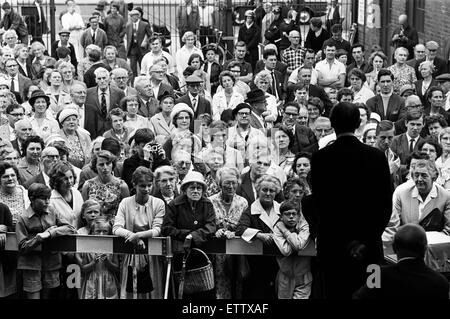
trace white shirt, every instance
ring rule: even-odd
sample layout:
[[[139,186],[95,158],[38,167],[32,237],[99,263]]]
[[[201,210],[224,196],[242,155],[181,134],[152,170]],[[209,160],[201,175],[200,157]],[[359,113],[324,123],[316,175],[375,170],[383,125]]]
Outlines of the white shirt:
[[[168,73],[171,74],[175,73],[175,64],[172,55],[162,50],[159,54],[155,54],[151,51],[145,54],[142,60],[141,65],[141,70],[148,76],[150,75],[149,72],[150,67],[152,66],[155,60],[161,57],[165,57],[168,61],[169,62],[168,69]]]
[[[83,105],[84,106],[80,106],[78,107],[79,121],[79,127],[84,128],[85,116],[85,106]]]
[[[36,2],[35,1],[35,5],[37,9],[38,15],[38,22],[40,23],[42,20],[41,15],[40,4]]]
[[[105,95],[107,109],[109,112],[110,106],[110,91],[108,87],[105,92],[104,91]],[[103,93],[101,89],[98,89],[98,99],[100,107],[101,107],[102,96],[102,92]]]
[[[416,198],[418,200],[419,204],[418,206],[419,210],[419,221],[422,219],[423,215],[423,210],[428,203],[433,199],[437,197],[437,189],[436,185],[433,184],[433,185],[424,202],[418,191],[417,187],[415,187],[412,191],[412,198]]]
[[[45,182],[45,185],[49,187],[50,185],[49,183],[50,179],[50,178],[43,170],[41,171]]]
[[[194,112],[196,112],[198,105],[199,99],[199,95],[198,95],[195,97],[192,96],[190,92],[189,91],[188,95],[191,101],[191,102]],[[194,100],[195,98],[195,102],[194,104]]]
[[[332,63],[333,64],[328,63],[327,59],[322,60],[316,63],[315,69],[318,73],[318,76],[322,76],[322,78],[326,81],[334,80],[334,81],[338,79],[341,74],[345,75],[346,73],[346,68],[343,63],[342,63],[335,59]]]
[[[412,138],[413,137],[410,137],[408,133],[404,134],[406,135],[408,143],[408,147],[409,149],[410,142]],[[418,141],[419,137],[420,136],[418,136],[414,138],[413,147],[414,148]]]
[[[27,77],[28,77],[28,74],[26,60],[25,63],[21,63],[18,59],[16,60],[19,65],[19,67],[20,65],[22,69]]]
[[[200,26],[208,27],[213,25],[213,21],[212,16],[213,18],[214,7],[209,5],[207,5],[203,8],[202,6],[199,6],[198,11],[199,9],[199,18]]]
[[[375,95],[371,89],[365,84],[363,84],[362,88],[357,92],[355,92],[354,97],[353,103],[364,103],[364,105],[367,101],[369,99],[375,96]]]
[[[153,86],[153,90],[152,88],[154,95],[154,96],[157,100],[158,99],[158,95],[159,89],[161,85],[161,81],[157,86]]]
[[[384,115],[388,114],[387,113],[387,111],[389,100],[392,94],[392,90],[391,93],[387,94],[380,93],[380,95],[382,99],[384,111]]]

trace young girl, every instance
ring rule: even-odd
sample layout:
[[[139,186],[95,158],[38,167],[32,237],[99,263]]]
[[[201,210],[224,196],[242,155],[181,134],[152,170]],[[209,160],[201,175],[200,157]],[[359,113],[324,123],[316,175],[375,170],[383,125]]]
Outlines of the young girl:
[[[118,280],[116,275],[119,270],[118,256],[109,254],[97,253],[83,253],[77,255],[77,260],[80,265],[83,274],[82,281],[80,299],[118,299],[119,295]],[[111,224],[102,216],[97,216],[91,226],[90,235],[100,236],[111,235],[112,231]]]
[[[204,61],[203,61],[202,57],[198,54],[195,53],[190,56],[187,64],[195,69],[194,74],[194,75],[198,76],[204,81],[202,85],[203,89],[207,91],[209,93],[211,93],[211,87],[210,80],[207,73],[203,70]]]
[[[77,233],[81,235],[86,235],[90,234],[90,229],[91,225],[96,218],[96,217],[100,215],[100,211],[101,207],[99,203],[95,200],[91,199],[87,199],[83,204],[81,208],[80,219],[78,227]]]

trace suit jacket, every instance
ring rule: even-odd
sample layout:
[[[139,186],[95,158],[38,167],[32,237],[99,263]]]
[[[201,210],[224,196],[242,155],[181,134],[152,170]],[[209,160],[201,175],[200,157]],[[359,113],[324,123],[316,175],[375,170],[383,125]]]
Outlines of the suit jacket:
[[[327,281],[324,280],[325,297],[339,299],[351,298],[352,293],[362,285],[367,275],[366,270],[367,265],[373,263],[380,263],[383,259],[381,236],[389,220],[392,210],[392,193],[390,185],[390,173],[387,161],[383,152],[373,147],[363,144],[354,136],[339,136],[336,141],[313,154],[311,164],[311,182],[314,211],[319,221],[317,229],[317,251],[323,273]],[[364,259],[356,262],[352,257],[351,248],[356,246],[360,243],[366,247]],[[351,194],[351,201],[343,201],[342,198],[347,198]],[[361,179],[361,172],[364,172],[364,180]],[[375,200],[372,194],[377,194]],[[339,276],[334,275],[339,272]]]
[[[20,148],[17,140],[17,138],[11,141],[11,142],[13,149],[17,151],[20,157],[21,157],[25,156],[22,154],[21,146]]]
[[[408,300],[428,300],[448,299],[449,284],[446,278],[441,274],[433,270],[425,264],[423,260],[417,258],[415,259],[408,259],[402,260],[396,264],[381,267],[381,273],[380,282],[382,283],[380,288],[372,289],[367,287],[367,283],[353,295],[354,299],[361,299]]]
[[[450,113],[446,111],[445,110],[443,107],[440,107],[439,110],[439,114],[443,115],[448,124],[450,121]],[[430,115],[431,107],[430,105],[429,107],[425,108],[423,112],[423,113],[425,116],[429,116]]]
[[[44,34],[48,33],[48,28],[45,16],[44,9],[42,5],[39,6],[41,15],[41,22],[39,22],[39,15],[37,7],[34,5],[35,6],[30,6],[29,9],[31,11],[30,15],[25,16],[25,22],[27,26],[28,32],[33,38],[36,37],[42,37],[42,34]]]
[[[39,174],[28,180],[23,183],[24,188],[28,189],[31,185],[31,184],[36,183],[40,183],[46,185],[42,172],[39,173]],[[48,184],[47,186],[49,186]]]
[[[137,114],[149,119],[155,115],[158,111],[159,106],[159,102],[153,97],[150,97],[150,98],[145,104],[142,99],[139,98],[139,103],[140,105]],[[149,103],[149,106],[147,106],[147,103]]]
[[[280,71],[274,70],[275,86],[278,96],[279,100],[285,100],[286,96],[285,83],[285,79],[281,73]],[[268,93],[270,93],[276,97],[275,91],[274,93],[271,85],[268,90]]]
[[[428,108],[430,106],[430,102],[428,101],[428,97],[429,89],[434,86],[439,86],[439,83],[434,79],[432,79],[432,80],[425,93],[426,94],[422,94],[423,79],[419,80],[415,83],[415,88],[416,94],[421,100],[424,107],[424,108]]]
[[[165,94],[169,94],[173,95],[174,90],[173,89],[170,85],[167,84],[162,82],[160,85],[158,92],[157,100],[159,101],[159,98]]]
[[[69,42],[67,46],[70,50],[70,57],[71,61],[70,62],[75,68],[75,74],[77,71],[78,62],[77,60],[74,46]],[[59,45],[60,41],[58,40],[57,40],[53,42],[51,46],[51,57],[52,57],[57,60],[58,60],[56,51]]]
[[[111,128],[110,122],[102,115],[100,102],[98,98],[98,86],[87,89],[87,95],[85,105],[85,122],[84,127],[91,135],[92,140],[101,135],[105,132]],[[124,92],[120,89],[114,86],[110,86],[110,102],[108,112],[114,108],[119,107],[119,102],[124,96]]]
[[[298,152],[302,151],[307,147],[317,142],[317,139],[314,133],[309,127],[298,124],[296,124],[295,127],[295,132],[294,139],[292,144],[291,151],[292,153],[297,154]]]
[[[25,89],[32,85],[32,81],[27,77],[19,73],[18,76],[19,88],[18,92],[19,92],[22,99],[24,101],[26,100],[25,91]]]
[[[263,126],[259,120],[252,111],[249,118],[249,122],[251,126],[257,129],[259,129],[265,132],[266,127]],[[266,123],[265,120],[264,123]]]
[[[377,95],[367,100],[366,105],[370,110],[372,112],[379,114],[382,120],[389,120],[395,122],[402,118],[406,115],[406,110],[403,98],[393,92],[389,100],[386,115],[384,113],[384,108],[382,99],[380,95]]]
[[[435,67],[435,69],[433,73],[433,78],[435,78],[439,75],[446,73],[447,73],[447,61],[443,59],[436,56],[433,61],[433,63]],[[421,62],[425,61],[426,57],[417,61],[415,66],[416,76],[418,80],[423,79],[419,71],[419,67]]]
[[[406,165],[406,161],[407,157],[412,153],[409,150],[409,146],[408,141],[406,135],[408,133],[404,133],[394,137],[393,139],[390,147],[393,152],[398,156],[399,156],[401,164]],[[414,151],[418,150],[418,145],[423,139],[419,134],[418,140],[415,144],[414,149]]]
[[[283,79],[286,80],[287,68],[287,64],[284,63],[280,61],[277,61],[276,63],[275,70],[279,71],[281,74]],[[258,60],[256,64],[255,69],[253,74],[255,75],[261,71],[265,69],[265,64],[263,60]]]
[[[197,119],[200,114],[208,113],[208,114],[212,115],[212,112],[211,103],[203,97],[199,96],[198,97],[199,99],[197,105],[197,110],[194,111],[194,119]],[[191,107],[193,110],[193,107],[188,93],[176,100],[175,104],[180,103],[185,103]],[[193,133],[194,131],[194,121],[191,121],[190,129]]]
[[[147,46],[149,44],[144,41],[147,36],[147,42],[148,42],[148,39],[152,36],[152,32],[149,24],[140,20],[138,24],[137,37],[137,46],[141,53],[141,55],[145,54],[147,50]],[[131,46],[132,48],[133,28],[133,24],[130,20],[126,27],[127,41],[127,57],[130,56]]]
[[[175,128],[173,124],[168,125],[161,112],[154,115],[154,116],[150,118],[151,127],[156,137],[161,136],[165,136],[163,137],[168,138]]]
[[[35,80],[36,76],[32,67],[29,63],[26,63],[26,72],[28,73],[25,73],[25,71],[20,64],[18,64],[19,72],[19,74],[23,75],[23,76],[33,80],[34,78]]]
[[[105,31],[98,27],[95,32],[95,41],[92,40],[92,28],[88,27],[82,34],[80,39],[80,43],[83,48],[87,48],[86,47],[91,44],[94,44],[98,46],[103,50],[106,45],[107,45],[108,39]]]

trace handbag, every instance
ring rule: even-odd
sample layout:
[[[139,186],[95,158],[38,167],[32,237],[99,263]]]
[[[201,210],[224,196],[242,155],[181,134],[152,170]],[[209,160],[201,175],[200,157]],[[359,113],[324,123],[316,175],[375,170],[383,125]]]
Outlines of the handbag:
[[[129,264],[128,269],[126,287],[126,292],[131,293],[150,293],[154,289],[149,269],[149,263],[147,262],[145,266],[137,270],[136,261],[136,254],[134,253],[131,258],[130,266]]]
[[[421,222],[420,220],[419,225],[423,227],[425,231],[441,231],[444,229],[445,223],[445,218],[443,213],[437,208],[434,208]]]

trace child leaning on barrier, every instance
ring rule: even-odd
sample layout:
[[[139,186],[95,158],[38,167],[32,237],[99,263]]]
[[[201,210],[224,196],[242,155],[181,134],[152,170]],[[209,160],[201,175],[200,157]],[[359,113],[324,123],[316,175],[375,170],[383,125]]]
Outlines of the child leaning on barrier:
[[[276,258],[280,268],[277,277],[276,283],[278,299],[308,299],[311,291],[312,277],[310,266],[310,256],[298,256],[299,252],[306,247],[309,241],[309,226],[301,212],[299,207],[290,201],[284,201],[280,207],[280,219],[276,224],[274,228],[274,240],[277,246],[284,256]]]
[[[59,287],[60,283],[59,276],[59,270],[61,267],[61,254],[56,252],[35,251],[34,249],[45,241],[51,238],[76,233],[75,228],[66,221],[50,204],[51,189],[44,184],[34,183],[28,188],[28,196],[30,200],[30,206],[19,216],[16,228],[16,233],[19,253],[17,269],[23,270],[23,289],[26,293],[28,299],[41,299],[41,290],[45,288],[49,289]],[[47,292],[50,292],[46,289],[43,298],[48,297]]]

